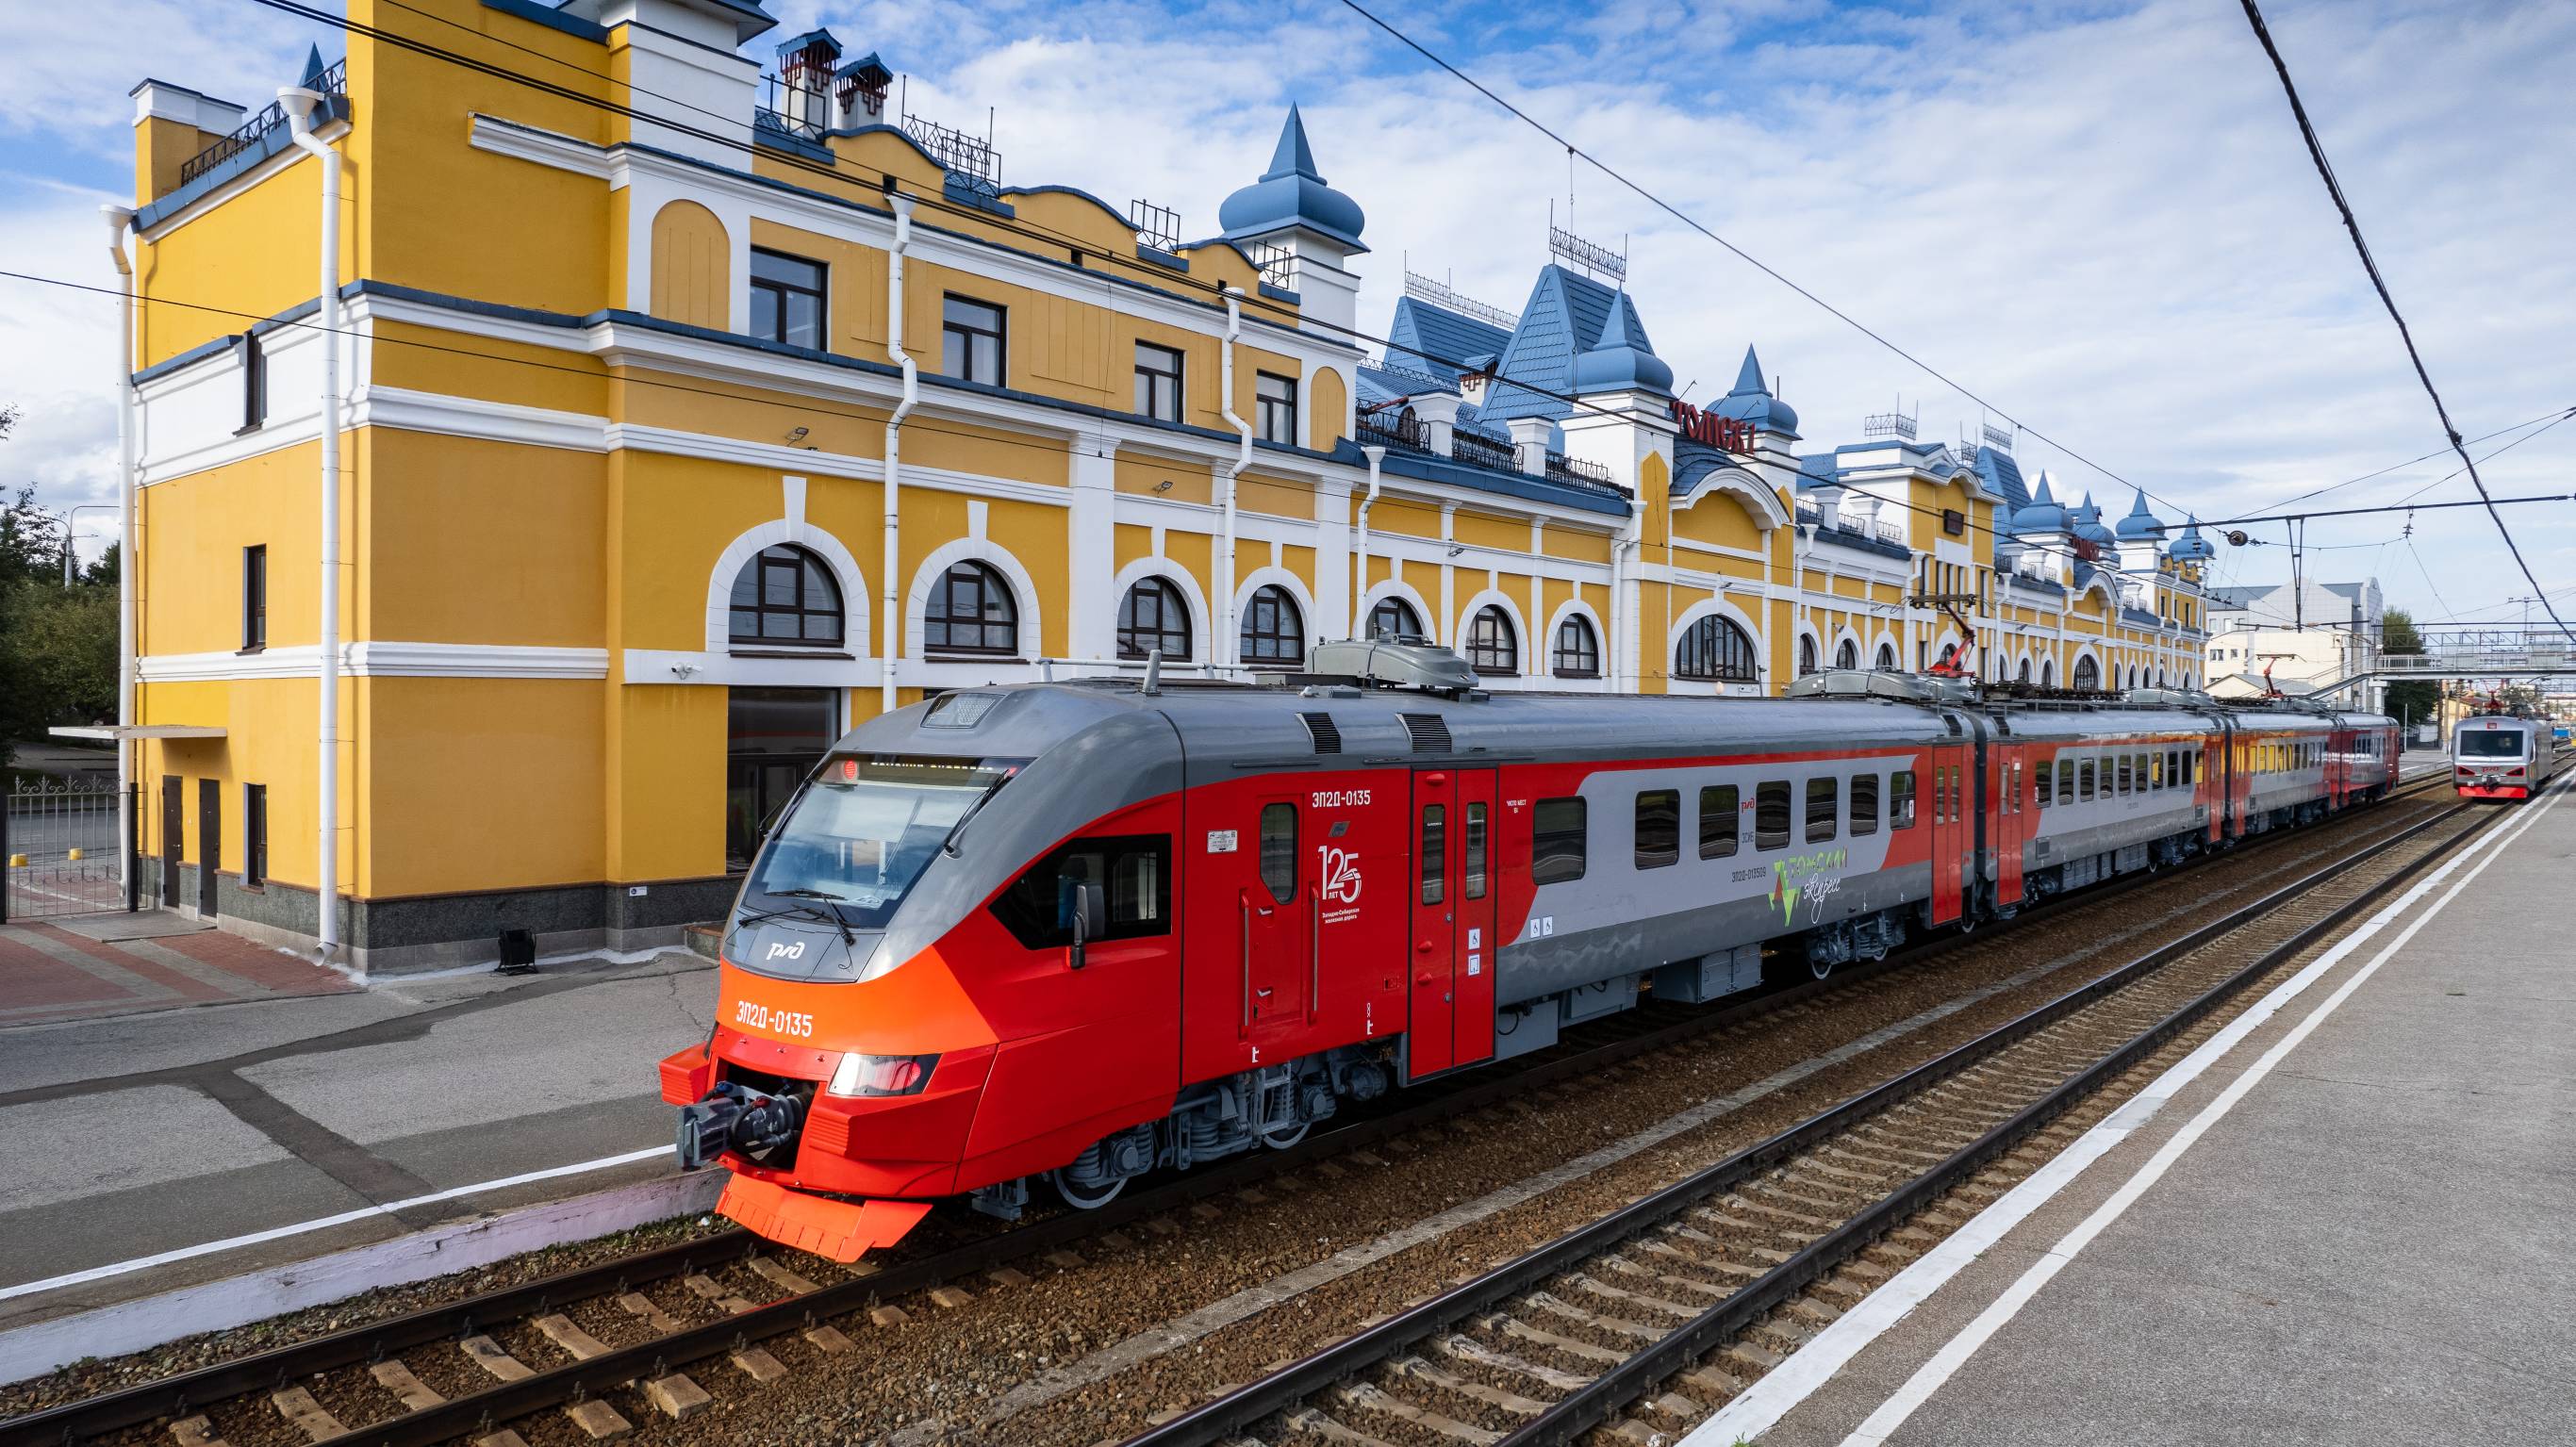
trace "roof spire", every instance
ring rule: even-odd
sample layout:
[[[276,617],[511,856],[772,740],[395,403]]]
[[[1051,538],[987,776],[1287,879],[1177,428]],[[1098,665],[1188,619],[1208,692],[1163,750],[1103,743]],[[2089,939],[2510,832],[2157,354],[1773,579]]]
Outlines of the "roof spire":
[[[1269,169],[1261,179],[1267,180],[1288,176],[1302,176],[1320,182],[1324,180],[1317,171],[1298,107],[1292,102]]]
[[[325,74],[328,68],[316,44],[308,47],[308,54],[299,83],[304,86],[309,87]]]
[[[1769,390],[1764,379],[1764,375],[1753,346],[1749,344],[1731,395],[1744,396],[1759,394],[1767,395]]]

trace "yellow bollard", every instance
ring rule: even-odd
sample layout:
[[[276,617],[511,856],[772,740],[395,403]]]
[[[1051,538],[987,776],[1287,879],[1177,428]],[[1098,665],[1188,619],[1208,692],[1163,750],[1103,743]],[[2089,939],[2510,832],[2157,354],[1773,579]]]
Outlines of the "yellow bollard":
[[[70,848],[67,853],[68,860],[74,862],[80,861],[84,856],[83,850],[76,848]]]
[[[8,862],[10,868],[25,868],[28,864],[27,856],[23,854],[11,854]]]

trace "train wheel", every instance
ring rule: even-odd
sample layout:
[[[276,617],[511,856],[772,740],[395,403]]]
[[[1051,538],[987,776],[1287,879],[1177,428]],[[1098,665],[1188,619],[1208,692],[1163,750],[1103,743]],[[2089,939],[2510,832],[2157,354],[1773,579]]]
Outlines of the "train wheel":
[[[1833,962],[1813,959],[1809,961],[1810,974],[1813,978],[1820,981],[1829,977],[1834,968]]]
[[[1059,1194],[1067,1204],[1077,1209],[1088,1210],[1097,1209],[1110,1203],[1121,1193],[1128,1178],[1122,1177],[1103,1186],[1088,1187],[1077,1184],[1061,1169],[1050,1173],[1050,1180]]]
[[[1311,1122],[1300,1120],[1292,1123],[1265,1128],[1260,1134],[1261,1143],[1272,1149],[1285,1150],[1299,1144],[1311,1130]]]

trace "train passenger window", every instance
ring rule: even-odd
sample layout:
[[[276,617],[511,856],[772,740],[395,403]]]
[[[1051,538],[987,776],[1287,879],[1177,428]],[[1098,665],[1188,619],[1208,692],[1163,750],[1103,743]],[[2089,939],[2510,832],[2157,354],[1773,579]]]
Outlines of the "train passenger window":
[[[1641,791],[1634,799],[1634,864],[1640,870],[1675,865],[1680,858],[1680,798],[1678,790]]]
[[[1839,811],[1839,779],[1829,778],[1812,778],[1806,782],[1805,842],[1828,842],[1836,837]]]
[[[2184,781],[2186,785],[2196,782],[2198,770],[2197,763],[2200,752],[2196,749],[2184,751],[2182,756],[2184,768]]]
[[[1916,808],[1916,776],[1914,771],[1896,771],[1890,778],[1889,803],[1889,820],[1892,831],[1911,828],[1915,822]]]
[[[1134,938],[1169,933],[1171,910],[1170,840],[1166,835],[1135,835],[1076,840],[1063,846],[1030,867],[992,902],[991,912],[1025,948],[1038,949],[1071,945],[1073,885],[1089,882],[1106,883],[1107,929],[1102,939]]]
[[[1786,781],[1770,781],[1758,785],[1756,795],[1755,826],[1755,842],[1757,850],[1773,850],[1785,847],[1791,836],[1791,787]]]
[[[1856,775],[1852,778],[1849,799],[1849,832],[1856,837],[1874,834],[1880,829],[1880,777],[1874,773]]]
[[[2061,805],[2074,803],[2077,778],[2076,761],[2069,759],[2060,759],[2057,765],[2057,803]]]
[[[2082,801],[2092,801],[2096,796],[2096,761],[2087,757],[2079,763],[2078,798]]]
[[[1293,804],[1283,802],[1265,805],[1259,817],[1258,864],[1261,879],[1276,903],[1286,904],[1294,893],[1298,860],[1296,808]]]
[[[2036,802],[2039,808],[2045,810],[2053,804],[2054,766],[2052,761],[2043,760],[2036,763],[2034,771]]]
[[[1532,880],[1536,885],[1580,880],[1586,868],[1587,805],[1579,796],[1539,800],[1533,810]]]
[[[1699,791],[1699,854],[1702,859],[1731,856],[1737,852],[1739,835],[1739,794],[1736,786],[1706,786]]]
[[[1444,806],[1434,804],[1424,806],[1421,813],[1420,842],[1421,904],[1438,905],[1445,901],[1445,874],[1446,854]]]
[[[1465,805],[1464,874],[1465,898],[1472,900],[1484,898],[1488,890],[1488,806],[1481,802]]]
[[[2181,782],[2181,754],[2179,750],[2168,750],[2165,756],[2163,781],[2167,787],[2178,787]]]
[[[2132,759],[2130,755],[2122,754],[2115,761],[2116,794],[2124,796],[2132,792]]]

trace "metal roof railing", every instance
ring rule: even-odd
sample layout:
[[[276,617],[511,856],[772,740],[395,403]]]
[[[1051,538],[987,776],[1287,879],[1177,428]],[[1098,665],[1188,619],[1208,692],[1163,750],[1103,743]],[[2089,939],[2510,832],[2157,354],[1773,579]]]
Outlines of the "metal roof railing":
[[[281,104],[273,101],[242,124],[182,163],[179,173],[179,184],[185,185],[251,147],[272,130],[289,124]],[[346,63],[345,58],[325,69],[307,83],[307,88],[327,96],[346,95]]]

